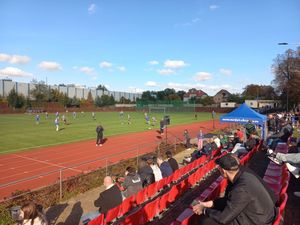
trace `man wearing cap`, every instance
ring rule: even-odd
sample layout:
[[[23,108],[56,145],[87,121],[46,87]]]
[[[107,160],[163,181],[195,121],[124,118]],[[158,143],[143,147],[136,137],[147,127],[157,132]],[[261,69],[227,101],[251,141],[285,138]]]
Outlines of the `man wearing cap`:
[[[271,196],[257,176],[243,168],[240,168],[238,159],[234,155],[230,153],[216,160],[216,164],[218,164],[222,176],[230,182],[226,190],[225,197],[214,200],[215,201],[200,202],[193,207],[194,212],[199,215],[204,214],[201,219],[199,224],[220,225],[218,224],[235,225],[241,224],[244,225],[271,225],[276,217],[276,208]]]

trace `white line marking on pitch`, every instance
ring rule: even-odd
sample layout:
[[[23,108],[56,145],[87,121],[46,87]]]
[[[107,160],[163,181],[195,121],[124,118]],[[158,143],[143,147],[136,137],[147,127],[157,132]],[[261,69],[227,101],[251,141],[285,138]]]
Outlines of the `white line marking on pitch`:
[[[63,166],[61,166],[57,164],[51,163],[44,161],[31,158],[15,154],[13,154],[17,157],[33,161],[46,164],[52,166],[58,167],[60,168],[67,169],[77,172],[82,172],[81,170],[77,170],[77,169],[70,168]],[[12,169],[14,169],[13,167]]]

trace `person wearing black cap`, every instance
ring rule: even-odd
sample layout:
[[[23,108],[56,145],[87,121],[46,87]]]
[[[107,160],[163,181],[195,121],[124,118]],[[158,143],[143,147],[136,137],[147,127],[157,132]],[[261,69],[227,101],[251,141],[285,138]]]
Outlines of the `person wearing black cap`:
[[[213,201],[201,202],[193,206],[194,212],[199,215],[203,214],[199,224],[220,225],[218,224],[235,225],[241,224],[244,225],[271,225],[276,217],[276,208],[273,199],[263,184],[257,176],[247,170],[240,167],[237,157],[230,153],[217,159],[216,163],[219,167],[222,176],[230,182],[226,190],[224,197]]]

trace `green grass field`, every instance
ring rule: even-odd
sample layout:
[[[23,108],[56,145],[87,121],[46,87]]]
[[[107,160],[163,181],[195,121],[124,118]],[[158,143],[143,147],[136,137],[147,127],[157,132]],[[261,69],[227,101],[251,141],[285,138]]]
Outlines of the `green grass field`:
[[[148,130],[149,126],[146,124],[143,112],[130,112],[131,120],[132,124],[127,124],[127,114],[125,111],[123,122],[118,112],[96,112],[96,119],[94,121],[90,112],[83,113],[77,113],[77,118],[73,119],[71,112],[65,114],[66,116],[68,125],[64,125],[62,121],[60,121],[60,131],[56,132],[54,122],[55,118],[55,114],[49,114],[49,118],[46,120],[45,114],[40,114],[40,124],[36,124],[34,114],[30,115],[0,115],[0,153],[9,153],[16,152],[33,148],[50,146],[82,140],[95,139],[96,134],[95,130],[97,125],[101,123],[105,129],[104,136],[109,136],[133,132],[143,131]],[[171,119],[171,126],[182,124],[187,124],[195,122],[194,113],[186,113],[168,113]],[[203,121],[211,119],[211,113],[198,113],[198,117],[197,121]],[[159,129],[159,120],[163,117],[162,113],[154,113],[149,115],[150,117],[155,116],[157,120],[157,124],[151,128],[153,129]]]

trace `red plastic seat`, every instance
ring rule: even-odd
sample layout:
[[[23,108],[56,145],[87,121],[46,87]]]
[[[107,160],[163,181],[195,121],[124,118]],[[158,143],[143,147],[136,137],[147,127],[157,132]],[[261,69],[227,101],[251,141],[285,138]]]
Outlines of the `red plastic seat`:
[[[120,215],[122,216],[127,213],[132,209],[135,207],[135,197],[137,196],[133,195],[129,197],[124,200],[121,204],[121,211]]]
[[[145,222],[151,222],[149,221],[153,220],[153,218],[157,216],[159,212],[159,200],[161,199],[157,198],[156,199],[146,204],[143,209],[144,211],[144,216]]]
[[[279,204],[279,213],[282,215],[284,211],[288,198],[288,197],[287,193],[284,193],[280,195]]]
[[[162,179],[158,181],[157,190],[160,191],[166,186],[166,183],[168,178],[166,177],[167,178],[162,178]]]
[[[88,223],[88,225],[104,225],[105,224],[104,219],[104,214],[100,214],[99,216]]]
[[[168,192],[164,194],[160,197],[159,206],[159,213],[160,213],[166,210],[168,207],[170,203],[169,200],[169,192]]]
[[[196,177],[197,176],[196,172],[192,174],[188,177],[188,183],[190,187],[194,186],[197,182]]]
[[[139,191],[136,195],[136,201],[137,205],[139,205],[143,203],[144,203],[147,198],[147,190],[148,189],[144,188],[143,189]]]
[[[148,199],[150,199],[154,197],[158,191],[157,186],[158,186],[158,182],[155,182],[146,187],[147,195]]]
[[[112,222],[118,218],[121,212],[121,205],[120,205],[116,206],[117,207],[111,209],[106,213],[105,220],[106,223],[110,223]]]
[[[140,208],[136,208],[138,209],[132,213],[125,218],[124,221],[120,222],[119,225],[140,225],[145,223],[144,221],[143,212],[143,208],[139,207]]]
[[[184,191],[188,191],[187,190],[190,186],[189,187],[188,179],[187,178],[183,180],[179,183],[180,185],[180,189],[181,193],[186,192]]]
[[[180,193],[180,182],[179,184],[172,186],[171,190],[169,192],[169,202],[172,202],[170,203],[174,202],[179,195]]]
[[[172,178],[172,182],[175,183],[180,179],[182,174],[182,170],[180,169],[176,170],[172,175],[173,175]]]

